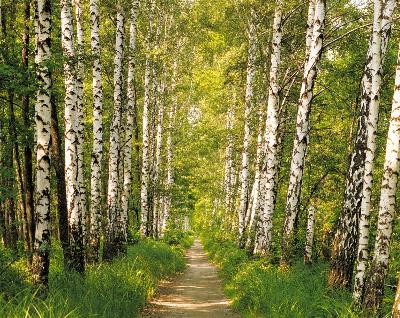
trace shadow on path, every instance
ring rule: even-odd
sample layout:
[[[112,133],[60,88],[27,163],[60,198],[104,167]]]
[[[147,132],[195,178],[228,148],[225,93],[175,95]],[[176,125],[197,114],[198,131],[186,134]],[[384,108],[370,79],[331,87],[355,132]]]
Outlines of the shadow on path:
[[[152,318],[164,318],[186,317],[190,318],[205,317],[211,317],[215,318],[224,317],[239,318],[240,315],[232,311],[229,306],[229,301],[224,295],[221,281],[218,277],[217,269],[213,265],[209,263],[206,255],[199,241],[195,240],[194,244],[188,251],[186,257],[187,267],[183,274],[179,276],[174,280],[161,287],[160,295],[153,300],[143,313],[143,317]]]

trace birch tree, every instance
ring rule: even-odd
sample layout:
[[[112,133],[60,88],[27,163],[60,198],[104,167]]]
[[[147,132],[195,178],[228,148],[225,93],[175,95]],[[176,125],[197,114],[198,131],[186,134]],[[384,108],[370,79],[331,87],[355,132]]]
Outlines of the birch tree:
[[[233,156],[234,146],[234,137],[232,132],[234,125],[234,111],[232,105],[227,112],[226,127],[228,135],[227,136],[227,144],[225,154],[225,167],[224,182],[225,204],[226,212],[230,213],[233,206],[233,192],[234,168],[234,160]]]
[[[367,266],[369,255],[368,251],[369,239],[369,224],[372,188],[372,177],[376,147],[376,137],[378,121],[380,92],[383,71],[382,67],[391,28],[393,11],[395,6],[395,1],[389,0],[384,3],[383,10],[381,1],[374,1],[374,22],[371,49],[372,53],[370,81],[371,81],[370,102],[368,111],[367,126],[367,139],[365,164],[359,224],[359,236],[358,243],[357,262],[353,293],[353,297],[356,302],[360,302],[362,297]]]
[[[153,18],[155,7],[155,0],[151,0],[149,11],[149,28],[147,36],[147,48],[144,79],[144,101],[142,118],[143,122],[142,127],[143,131],[142,136],[142,162],[141,185],[141,214],[140,231],[143,236],[148,236],[148,228],[147,228],[149,216],[149,200],[148,196],[149,192],[150,172],[149,167],[150,169],[150,141],[149,134],[150,130],[149,115],[151,98],[150,94],[151,88],[151,58],[152,39],[153,25]]]
[[[390,31],[390,24],[385,23],[385,29],[381,29],[380,45],[377,45],[375,38],[380,35],[377,33],[371,37],[369,48],[367,54],[363,77],[361,83],[361,102],[358,119],[358,128],[352,153],[346,182],[343,206],[337,224],[338,224],[333,243],[332,254],[331,267],[328,279],[329,285],[347,288],[350,288],[352,280],[354,263],[356,259],[357,241],[359,233],[359,225],[365,167],[368,125],[368,118],[370,111],[373,74],[375,75],[380,66],[373,64],[382,60],[386,51],[387,42]],[[360,260],[360,266],[357,272],[362,276],[364,259],[366,259],[365,238],[363,238],[360,249],[363,250]],[[355,298],[359,297],[359,291],[362,287],[362,279],[358,278],[357,287]],[[378,0],[374,4],[374,10],[378,12],[383,9],[379,0]],[[393,3],[388,0],[386,9],[388,13],[394,9]],[[368,216],[365,216],[361,225],[365,230],[366,223]],[[380,23],[374,23],[375,27],[379,27]],[[381,19],[378,13],[374,17]],[[372,114],[376,114],[377,110],[372,110]],[[375,88],[375,93],[380,90]],[[376,81],[374,85],[379,84]],[[379,104],[374,102],[375,106]],[[372,169],[372,160],[370,167]],[[381,55],[380,59],[377,54]]]
[[[86,232],[85,226],[86,208],[86,192],[84,180],[84,115],[83,92],[84,68],[84,32],[83,27],[82,4],[82,0],[74,0],[75,8],[76,31],[77,45],[76,55],[77,59],[76,66],[76,95],[77,129],[77,158],[78,180],[79,201],[80,208],[83,240],[85,240]]]
[[[397,62],[395,81],[395,87],[392,104],[392,111],[388,134],[384,167],[384,171],[381,188],[381,193],[379,207],[378,221],[376,238],[374,250],[374,256],[369,271],[369,276],[366,281],[363,304],[367,308],[375,311],[379,309],[383,298],[384,286],[384,281],[386,276],[389,263],[389,257],[393,224],[395,214],[396,194],[399,169],[400,143],[400,49],[399,52]]]
[[[171,203],[171,193],[174,180],[173,157],[174,159],[173,138],[172,139],[175,119],[178,103],[178,99],[176,87],[177,75],[177,70],[178,66],[176,58],[173,64],[173,70],[171,87],[171,91],[174,97],[172,103],[168,112],[168,118],[167,139],[166,145],[167,149],[167,169],[166,183],[166,193],[164,207],[161,224],[161,229],[160,233],[162,237],[165,232],[170,217]]]
[[[307,264],[311,264],[312,262],[312,252],[314,235],[315,215],[315,208],[312,204],[308,209],[307,225],[306,236],[306,240],[304,254],[304,263]]]
[[[305,65],[303,79],[300,93],[299,106],[296,123],[296,134],[293,147],[289,185],[287,196],[286,211],[284,227],[282,239],[282,249],[281,264],[287,263],[291,256],[291,248],[293,243],[294,225],[298,212],[304,168],[304,163],[308,145],[309,138],[311,105],[313,97],[313,90],[317,74],[317,67],[322,54],[323,44],[323,36],[325,21],[325,0],[316,0],[315,7],[314,26],[311,47],[308,59]]]
[[[253,106],[253,88],[255,72],[255,65],[257,45],[256,32],[256,13],[254,8],[251,8],[251,15],[248,28],[248,44],[247,77],[246,84],[245,103],[244,126],[243,148],[242,153],[242,159],[240,179],[240,200],[238,213],[239,237],[239,245],[243,247],[243,238],[245,225],[245,221],[248,202],[248,174],[249,156],[250,122],[250,118]]]
[[[102,187],[101,170],[103,155],[103,122],[102,118],[103,100],[102,71],[102,67],[100,59],[99,21],[99,0],[90,0],[90,7],[91,35],[91,50],[93,57],[92,73],[93,109],[93,139],[91,167],[91,202],[89,238],[89,246],[88,261],[95,262],[99,261],[100,238],[102,208]]]
[[[65,170],[67,203],[67,207],[69,218],[69,260],[67,264],[69,268],[80,272],[84,272],[84,255],[82,226],[83,220],[80,197],[78,161],[78,121],[76,81],[75,55],[72,18],[72,4],[71,0],[61,0],[61,40],[65,59],[64,66],[64,75],[65,97],[64,101],[65,111]]]
[[[123,229],[121,227],[121,211],[120,200],[121,192],[120,171],[119,169],[121,157],[121,143],[120,139],[121,135],[122,105],[122,67],[123,53],[124,31],[124,17],[120,3],[117,4],[117,16],[114,64],[114,110],[110,132],[109,167],[108,189],[107,200],[107,225],[104,252],[104,258],[109,261],[120,252],[123,247],[122,242]]]
[[[121,199],[122,210],[121,215],[121,221],[123,229],[124,241],[128,240],[127,239],[128,213],[128,206],[132,183],[132,147],[136,102],[135,79],[135,58],[136,40],[137,18],[139,4],[139,0],[135,0],[132,4],[131,12],[130,33],[128,63],[128,72],[127,95],[127,106],[125,132],[125,140],[123,148],[124,156],[124,174],[123,191]]]
[[[278,78],[281,59],[282,19],[282,7],[284,3],[282,0],[277,0],[276,5],[273,22],[272,45],[271,64],[269,76],[269,84],[267,112],[264,141],[266,149],[265,154],[266,161],[262,173],[260,183],[260,211],[258,212],[256,236],[254,248],[254,253],[258,253],[265,254],[269,252],[271,241],[272,215],[275,207],[276,187],[278,167],[278,126],[279,121],[278,117],[279,107],[279,83]]]
[[[36,222],[34,252],[32,263],[32,280],[34,284],[47,288],[48,284],[50,237],[50,160],[49,152],[50,144],[51,108],[50,102],[51,74],[47,64],[51,56],[50,46],[51,16],[51,0],[37,0],[36,14],[37,18],[36,43],[37,48],[35,58],[35,62],[37,66],[38,89],[36,95],[35,113],[36,125],[36,209],[35,217]]]

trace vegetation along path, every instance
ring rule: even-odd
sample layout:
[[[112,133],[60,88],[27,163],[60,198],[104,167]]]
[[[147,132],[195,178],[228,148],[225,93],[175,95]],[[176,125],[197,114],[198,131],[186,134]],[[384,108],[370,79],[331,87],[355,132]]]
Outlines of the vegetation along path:
[[[209,262],[200,242],[196,240],[193,246],[188,250],[186,258],[187,262],[187,268],[184,273],[168,284],[162,290],[160,295],[152,301],[144,317],[150,317],[154,318],[165,317],[171,318],[176,317],[211,317],[215,318],[222,317],[230,317],[234,318],[240,316],[232,311],[229,306],[229,302],[224,295],[221,281],[218,277],[217,269]]]

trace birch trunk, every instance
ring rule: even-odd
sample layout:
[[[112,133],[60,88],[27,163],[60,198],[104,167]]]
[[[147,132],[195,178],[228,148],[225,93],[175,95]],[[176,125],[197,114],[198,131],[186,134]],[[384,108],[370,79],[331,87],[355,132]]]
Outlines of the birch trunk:
[[[76,81],[75,54],[73,38],[73,30],[71,9],[72,5],[71,0],[61,0],[61,37],[63,52],[65,58],[64,67],[64,75],[65,97],[64,103],[65,107],[65,167],[67,207],[69,218],[69,259],[67,263],[68,268],[80,272],[84,272],[83,227],[82,229],[83,217],[81,207],[79,181],[78,183],[79,173],[78,166],[79,162],[78,157],[78,122]]]
[[[363,305],[368,309],[376,311],[380,308],[382,302],[384,289],[384,282],[388,268],[391,239],[395,210],[397,184],[399,169],[400,141],[400,49],[399,51],[396,71],[395,84],[395,88],[392,105],[392,110],[387,142],[383,176],[379,209],[377,232],[374,250],[374,255],[369,272],[369,276],[366,280]]]
[[[153,228],[154,236],[158,238],[159,232],[159,227],[158,229],[160,215],[161,205],[161,196],[159,195],[160,181],[161,158],[162,144],[163,131],[164,111],[164,99],[165,85],[165,81],[166,80],[162,79],[159,84],[157,102],[158,106],[157,123],[156,146],[155,153],[155,157],[154,176],[153,180],[154,184],[154,191],[153,198],[154,196],[153,211]]]
[[[249,154],[250,124],[250,120],[253,104],[253,87],[255,71],[255,65],[257,45],[256,32],[256,14],[253,7],[251,10],[251,15],[248,32],[248,40],[249,46],[248,50],[247,73],[245,101],[244,128],[242,159],[240,179],[240,201],[238,215],[239,232],[238,237],[239,245],[242,246],[245,224],[246,213],[248,204],[248,176]]]
[[[372,54],[370,79],[371,83],[370,102],[367,121],[367,139],[365,165],[359,225],[359,234],[356,271],[353,292],[353,299],[359,304],[362,300],[366,272],[369,256],[368,246],[369,244],[369,225],[373,172],[376,147],[376,138],[379,110],[380,90],[383,71],[382,67],[392,22],[392,16],[395,5],[395,1],[387,0],[382,11],[381,1],[376,0],[374,3],[374,22],[371,48]]]
[[[245,222],[245,229],[247,238],[243,237],[243,244],[248,243],[254,231],[254,219],[256,218],[256,214],[259,210],[260,204],[260,187],[262,171],[263,162],[264,154],[265,156],[263,129],[263,123],[264,117],[262,109],[262,105],[259,110],[258,136],[257,137],[256,163],[256,170],[249,204],[246,215]]]
[[[137,16],[139,1],[135,0],[132,4],[131,14],[130,33],[128,64],[127,102],[127,108],[125,134],[125,140],[123,149],[124,155],[124,174],[123,191],[121,199],[122,210],[121,215],[121,220],[123,231],[124,241],[127,242],[128,216],[128,206],[132,183],[132,146],[135,114],[136,104],[135,79],[135,58],[136,38]]]
[[[76,93],[76,99],[77,107],[76,105],[77,117],[77,157],[78,161],[77,165],[78,171],[78,184],[81,216],[83,239],[85,243],[86,236],[86,226],[85,222],[86,218],[86,192],[84,180],[84,115],[83,92],[84,68],[84,33],[83,28],[82,5],[82,0],[74,0],[75,8],[76,31],[77,37],[77,50]]]
[[[167,167],[166,188],[166,192],[164,208],[161,225],[161,229],[160,233],[162,238],[167,228],[168,222],[170,217],[171,203],[171,196],[172,186],[174,182],[173,157],[173,140],[172,138],[174,126],[175,116],[177,110],[178,100],[176,88],[177,68],[177,62],[175,59],[173,66],[173,73],[171,89],[173,96],[173,101],[168,113],[167,147]]]
[[[311,205],[308,210],[307,227],[306,240],[304,254],[304,263],[307,264],[311,264],[312,262],[312,252],[314,237],[315,214],[315,207]]]
[[[121,157],[120,149],[121,145],[120,142],[121,132],[120,132],[122,117],[122,67],[123,53],[124,31],[124,16],[120,4],[118,4],[117,11],[117,19],[115,47],[114,66],[114,110],[110,133],[109,166],[108,188],[107,201],[107,223],[106,236],[104,250],[104,259],[110,260],[120,253],[123,247],[122,244],[123,241],[122,236],[123,230],[121,227],[121,208],[119,200],[121,191],[120,174],[119,170]]]
[[[102,67],[100,57],[99,21],[99,0],[90,0],[91,41],[91,52],[93,56],[92,74],[93,108],[93,141],[91,163],[91,200],[90,221],[89,238],[88,242],[89,248],[87,258],[89,262],[96,262],[99,260],[100,238],[102,211],[102,178],[101,169],[103,157],[103,122],[102,118],[103,100],[102,75]]]
[[[36,96],[35,114],[36,124],[36,197],[36,222],[34,252],[32,263],[32,280],[34,284],[47,288],[48,284],[50,237],[50,160],[49,152],[50,144],[51,108],[50,102],[51,74],[47,64],[51,56],[50,45],[51,17],[51,0],[38,0],[36,9],[37,13],[37,27],[36,38],[37,48],[35,60],[37,67],[38,88]]]
[[[390,19],[389,18],[382,29],[381,47],[376,45],[374,36],[371,37],[370,45],[367,53],[366,64],[361,84],[362,88],[361,95],[361,102],[358,120],[358,126],[355,144],[351,156],[349,169],[346,184],[343,207],[337,223],[338,224],[333,243],[331,267],[328,279],[328,285],[350,289],[352,280],[354,263],[357,257],[357,243],[359,235],[359,226],[365,230],[367,226],[368,217],[363,216],[363,223],[360,225],[360,215],[365,167],[367,146],[368,119],[370,110],[372,87],[372,75],[377,67],[372,64],[377,60],[376,54],[380,51],[382,60],[387,47],[387,43],[391,27]],[[358,275],[362,275],[362,268],[367,257],[364,243],[365,237],[361,243],[361,248],[364,252],[360,256],[361,262],[360,267],[357,271]],[[388,13],[394,9],[393,3],[389,0],[384,10]],[[357,278],[357,294],[354,296],[357,300],[361,284],[363,285],[362,279]]]
[[[307,150],[309,138],[311,105],[313,96],[313,90],[317,74],[317,66],[321,58],[323,46],[323,36],[325,20],[325,0],[316,0],[315,7],[314,25],[311,48],[308,60],[305,65],[304,70],[303,80],[300,93],[299,106],[297,117],[296,132],[292,156],[290,178],[287,196],[286,213],[282,239],[282,249],[281,264],[284,265],[289,262],[292,252],[292,248],[294,236],[294,226],[297,216],[300,199],[303,176],[305,158]]]
[[[143,237],[148,235],[149,209],[149,194],[150,172],[150,137],[149,139],[150,127],[149,118],[151,99],[150,93],[151,87],[151,72],[152,67],[150,51],[152,47],[153,18],[155,7],[155,0],[150,1],[149,24],[149,28],[147,38],[147,49],[144,80],[144,98],[143,113],[142,153],[142,163],[141,186],[141,214],[140,231]]]
[[[233,168],[234,170],[234,160],[233,158],[234,144],[233,128],[234,122],[234,113],[232,105],[228,111],[227,116],[226,128],[228,133],[225,160],[225,169],[224,182],[225,204],[226,213],[230,213],[232,208],[233,208],[232,177],[234,173]]]
[[[254,253],[267,254],[270,249],[272,233],[272,216],[275,208],[276,194],[276,186],[279,166],[278,149],[279,105],[279,84],[278,80],[281,57],[282,23],[282,12],[283,0],[278,0],[274,16],[273,26],[271,64],[269,79],[269,86],[267,112],[264,141],[266,149],[265,155],[266,161],[261,175],[260,188],[260,201],[263,203],[258,212],[257,223],[257,229],[254,247]]]

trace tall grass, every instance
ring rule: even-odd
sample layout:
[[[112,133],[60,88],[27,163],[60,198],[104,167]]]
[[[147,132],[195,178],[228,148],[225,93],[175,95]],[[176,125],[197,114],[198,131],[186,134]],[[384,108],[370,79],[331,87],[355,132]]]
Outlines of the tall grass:
[[[88,266],[85,277],[78,274],[64,272],[62,268],[62,260],[60,251],[55,251],[52,256],[52,262],[49,279],[49,293],[46,299],[42,300],[35,295],[28,283],[21,279],[22,271],[17,269],[24,267],[20,264],[13,264],[7,271],[6,277],[0,276],[0,285],[8,282],[9,287],[0,289],[0,317],[47,317],[51,318],[66,317],[74,318],[81,317],[138,317],[140,309],[144,306],[146,300],[154,294],[158,281],[162,278],[184,269],[183,249],[169,246],[168,244],[151,240],[146,240],[128,248],[127,256],[110,263],[103,263],[96,265]]]
[[[203,244],[211,260],[218,264],[220,268],[220,275],[224,282],[226,295],[232,300],[234,308],[242,313],[244,317],[266,317],[270,318],[279,317],[301,318],[312,317],[332,317],[351,318],[360,317],[364,315],[352,306],[351,295],[348,291],[329,289],[326,284],[329,264],[325,262],[318,262],[311,266],[305,266],[300,259],[288,269],[280,269],[277,264],[272,264],[270,260],[248,256],[245,251],[238,249],[233,242],[220,240],[215,237],[202,237]],[[385,304],[383,311],[389,318],[390,304]]]

